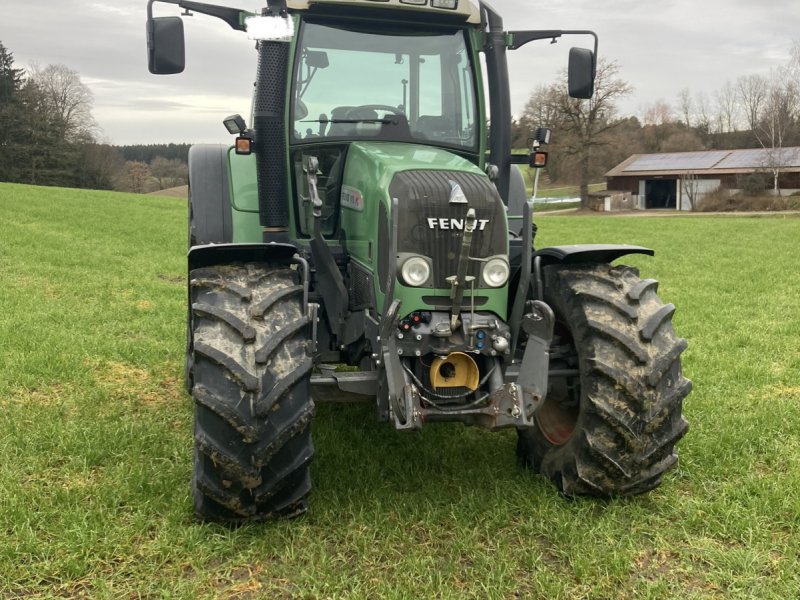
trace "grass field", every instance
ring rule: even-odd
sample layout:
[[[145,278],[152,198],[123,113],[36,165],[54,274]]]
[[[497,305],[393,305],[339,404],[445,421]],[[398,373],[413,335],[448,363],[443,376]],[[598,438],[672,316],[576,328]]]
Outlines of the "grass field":
[[[559,185],[548,185],[544,184],[540,181],[537,191],[537,197],[542,198],[574,198],[580,196],[580,187],[576,185],[567,186]],[[533,193],[533,175],[534,171],[530,169],[523,170],[523,176],[526,186],[526,190],[529,197]],[[589,193],[605,190],[607,186],[605,182],[589,184]]]
[[[683,368],[696,387],[684,406],[691,429],[679,445],[680,466],[650,495],[621,501],[564,500],[547,481],[520,469],[514,458],[515,433],[492,434],[456,425],[429,426],[418,434],[397,435],[389,425],[376,423],[369,405],[320,405],[314,427],[317,455],[312,469],[315,487],[308,515],[293,522],[266,523],[233,529],[193,522],[190,497],[191,405],[181,381],[185,310],[185,202],[173,199],[0,184],[0,571],[0,598],[90,597],[99,598],[795,598],[800,596],[800,469],[800,218],[656,218],[548,217],[541,222],[538,243],[624,242],[655,247],[657,256],[631,258],[645,276],[661,279],[661,297],[676,304],[675,328],[690,341]]]

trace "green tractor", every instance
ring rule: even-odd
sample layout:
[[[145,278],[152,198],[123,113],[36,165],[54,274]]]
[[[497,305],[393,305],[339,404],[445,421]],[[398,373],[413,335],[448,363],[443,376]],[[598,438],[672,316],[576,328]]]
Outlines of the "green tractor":
[[[250,125],[238,114],[223,120],[236,142],[230,146],[200,145],[190,149],[189,288],[186,381],[195,409],[192,493],[199,518],[232,522],[299,515],[306,510],[311,483],[313,401],[360,398],[376,403],[377,418],[401,430],[417,430],[429,422],[456,421],[493,430],[516,428],[520,461],[551,480],[564,495],[620,496],[648,492],[676,462],[675,445],[688,429],[680,408],[692,385],[681,373],[680,356],[687,342],[675,336],[671,322],[675,306],[659,301],[656,280],[639,278],[636,269],[610,264],[621,256],[654,251],[630,245],[593,245],[534,248],[533,206],[511,152],[509,83],[506,53],[534,40],[554,40],[568,33],[594,37],[594,49],[571,48],[569,60],[569,94],[588,99],[593,93],[597,39],[591,31],[507,31],[491,6],[471,0],[268,0],[261,14],[185,0],[149,0],[147,27],[150,72],[174,74],[184,70],[184,29],[180,16],[153,17],[154,1],[219,18],[255,41],[258,61]],[[539,131],[525,162],[540,166],[548,131]]]

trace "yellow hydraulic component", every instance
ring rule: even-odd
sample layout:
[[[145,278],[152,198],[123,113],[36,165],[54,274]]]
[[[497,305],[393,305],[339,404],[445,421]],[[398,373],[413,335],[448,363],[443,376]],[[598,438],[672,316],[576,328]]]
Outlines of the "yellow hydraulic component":
[[[467,354],[460,352],[454,352],[444,358],[440,357],[435,358],[430,368],[430,378],[433,389],[442,388],[465,387],[475,392],[479,384],[479,369],[475,361]]]

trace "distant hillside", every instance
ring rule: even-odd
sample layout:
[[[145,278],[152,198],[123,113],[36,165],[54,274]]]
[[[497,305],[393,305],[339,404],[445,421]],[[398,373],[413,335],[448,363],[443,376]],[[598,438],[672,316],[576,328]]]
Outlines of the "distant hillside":
[[[164,189],[149,193],[148,195],[153,196],[159,196],[177,198],[188,199],[188,185],[184,185],[171,188]]]
[[[118,151],[125,161],[140,161],[150,164],[155,157],[160,156],[167,159],[177,159],[188,164],[188,154],[191,144],[171,144],[128,145],[120,146],[114,146]]]

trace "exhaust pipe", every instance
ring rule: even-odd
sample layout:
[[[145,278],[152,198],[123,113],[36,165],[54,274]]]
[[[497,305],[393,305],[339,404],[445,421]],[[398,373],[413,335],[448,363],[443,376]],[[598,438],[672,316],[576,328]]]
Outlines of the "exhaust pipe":
[[[289,219],[288,184],[287,133],[285,124],[286,102],[286,87],[278,83],[286,81],[288,74],[290,51],[290,43],[260,41],[258,47],[258,69],[256,82],[254,112],[255,147],[259,202],[260,224],[267,230],[265,237],[271,232],[284,232],[288,230]]]

